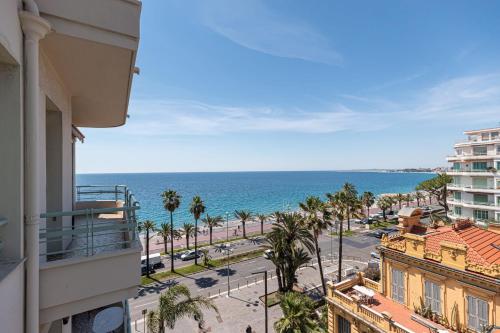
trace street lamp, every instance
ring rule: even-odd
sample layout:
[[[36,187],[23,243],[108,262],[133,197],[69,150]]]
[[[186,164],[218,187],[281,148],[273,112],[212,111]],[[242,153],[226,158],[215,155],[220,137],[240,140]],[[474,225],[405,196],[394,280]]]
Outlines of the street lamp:
[[[226,212],[226,231],[227,235],[226,236],[227,238],[226,245],[225,249],[227,253],[227,297],[229,297],[230,293],[230,284],[229,269],[230,271],[229,264],[229,255],[230,249],[227,247],[229,243],[229,214],[230,213]]]
[[[264,297],[265,315],[265,333],[268,333],[268,318],[267,299],[267,271],[265,270],[262,271],[254,272],[253,271],[252,275],[259,274],[264,274],[264,290],[265,294]]]

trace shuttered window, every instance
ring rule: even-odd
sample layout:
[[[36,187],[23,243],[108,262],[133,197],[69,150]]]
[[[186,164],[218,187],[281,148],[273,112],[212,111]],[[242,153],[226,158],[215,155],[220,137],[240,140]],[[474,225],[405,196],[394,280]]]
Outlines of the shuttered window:
[[[488,326],[488,303],[478,298],[471,296],[467,296],[468,306],[468,327],[476,331],[481,331],[483,327]]]
[[[404,273],[401,271],[396,269],[392,269],[392,296],[393,300],[398,301],[396,302],[404,303]]]
[[[441,296],[440,287],[439,285],[429,281],[425,281],[425,303],[426,305],[431,307],[432,312],[440,314],[441,312]]]
[[[341,316],[339,315],[337,316],[338,326],[338,333],[351,333],[351,331],[350,322]]]

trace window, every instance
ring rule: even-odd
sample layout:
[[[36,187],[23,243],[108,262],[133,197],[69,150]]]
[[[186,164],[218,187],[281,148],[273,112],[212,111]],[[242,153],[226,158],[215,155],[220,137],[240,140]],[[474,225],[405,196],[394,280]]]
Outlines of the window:
[[[498,139],[499,135],[499,132],[491,132],[491,139],[494,140]]]
[[[483,327],[488,325],[488,303],[478,298],[471,296],[467,296],[468,308],[467,319],[468,317],[468,327],[479,332]]]
[[[429,281],[425,281],[425,303],[426,305],[431,307],[432,312],[440,314],[441,312],[441,305],[440,298],[441,294],[440,291],[440,287],[439,285]]]
[[[488,195],[484,194],[474,194],[473,197],[473,202],[476,204],[484,204],[488,203]]]
[[[486,170],[487,168],[487,162],[473,162],[473,170]]]
[[[453,165],[452,169],[454,170],[458,170],[456,171],[460,170],[460,163],[458,162],[454,162]]]
[[[472,177],[472,182],[473,188],[476,188],[483,189],[487,188],[487,178],[485,177],[474,177],[473,179]]]
[[[489,133],[481,133],[481,140],[488,140],[489,138]]]
[[[454,209],[454,214],[458,216],[461,216],[462,214],[462,207],[455,206]]]
[[[482,156],[487,155],[487,147],[485,146],[476,146],[478,147],[473,147],[473,155],[476,156]]]
[[[463,154],[463,150],[461,149],[456,149],[456,155],[462,155]]]
[[[350,322],[341,316],[339,315],[337,315],[338,327],[338,333],[351,333]]]
[[[454,198],[456,201],[460,201],[462,196],[461,197],[462,192],[456,192],[458,191],[454,192]]]
[[[403,303],[404,303],[404,273],[401,271],[396,269],[392,269],[392,299],[398,302]]]
[[[499,144],[496,148],[497,155],[500,154],[500,146]]]
[[[482,210],[474,210],[473,213],[474,219],[479,220],[488,220],[488,211]]]

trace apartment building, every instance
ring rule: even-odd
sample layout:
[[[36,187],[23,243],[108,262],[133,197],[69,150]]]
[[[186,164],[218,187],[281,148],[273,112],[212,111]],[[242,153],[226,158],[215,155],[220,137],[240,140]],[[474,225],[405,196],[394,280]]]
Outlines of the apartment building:
[[[107,325],[116,320],[123,331],[127,331],[127,299],[135,295],[140,281],[140,245],[136,233],[136,211],[139,207],[130,191],[124,186],[75,188],[75,146],[84,139],[84,127],[100,128],[121,126],[125,123],[138,46],[141,3],[135,0],[1,0],[0,5],[0,286],[0,332],[16,333],[91,331],[93,324]],[[118,152],[109,152],[119,158],[127,158]]]
[[[399,232],[382,238],[380,249],[381,263],[381,277],[380,282],[369,280],[361,273],[355,277],[336,284],[329,283],[327,296],[329,316],[329,333],[370,332],[426,333],[431,332],[497,332],[495,326],[500,325],[500,226],[491,223],[488,229],[477,227],[472,220],[456,220],[453,225],[442,225],[430,226],[420,223],[422,212],[419,208],[407,208],[399,212]]]
[[[495,128],[467,131],[464,134],[468,136],[466,141],[459,142],[454,145],[455,154],[447,158],[448,162],[452,163],[451,168],[446,172],[453,177],[453,183],[449,185],[450,195],[448,201],[452,218],[470,218],[479,222],[500,221],[500,127]]]

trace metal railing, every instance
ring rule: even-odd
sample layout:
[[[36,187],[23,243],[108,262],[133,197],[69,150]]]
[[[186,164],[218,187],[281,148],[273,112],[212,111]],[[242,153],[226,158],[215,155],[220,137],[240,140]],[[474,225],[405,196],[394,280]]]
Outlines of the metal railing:
[[[126,206],[130,205],[128,200],[130,192],[126,185],[79,185],[75,187],[76,201],[82,201],[105,200],[116,200],[114,201],[123,200]]]
[[[102,195],[107,200],[115,201],[115,207],[105,208],[89,208],[69,211],[41,213],[41,218],[46,219],[45,227],[41,227],[39,239],[40,249],[40,257],[48,261],[85,256],[91,256],[103,252],[129,248],[138,243],[136,211],[141,207],[126,186],[120,185],[111,187],[116,189],[115,193],[98,186],[82,186],[81,188],[92,189],[85,191],[80,191],[80,196],[92,194],[97,201]],[[119,201],[123,201],[123,206],[119,205]],[[92,201],[85,198],[87,202]]]

